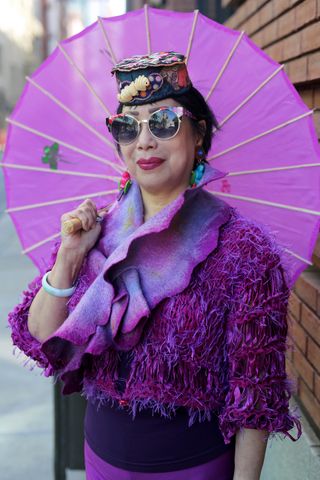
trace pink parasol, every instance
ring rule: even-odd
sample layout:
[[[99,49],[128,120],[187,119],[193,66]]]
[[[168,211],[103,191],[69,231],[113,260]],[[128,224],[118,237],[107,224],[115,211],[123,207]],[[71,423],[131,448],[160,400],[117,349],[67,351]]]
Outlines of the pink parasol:
[[[197,12],[185,14],[146,7],[117,17],[100,19],[79,34],[63,41],[27,81],[23,94],[9,120],[9,132],[3,162],[7,196],[7,212],[11,215],[24,250],[41,270],[47,265],[51,243],[60,235],[60,216],[77,205],[85,198],[93,198],[99,209],[116,199],[118,181],[124,167],[105,125],[105,117],[117,111],[116,81],[110,72],[114,64],[124,58],[137,54],[174,50],[185,54],[191,79],[210,104],[222,129],[216,132],[209,158],[217,169],[228,172],[227,176],[210,185],[209,190],[237,208],[244,215],[269,227],[285,250],[287,267],[293,284],[301,271],[309,265],[319,229],[320,207],[319,189],[320,169],[320,151],[310,110],[303,102],[280,64],[265,54],[245,34],[218,24]]]

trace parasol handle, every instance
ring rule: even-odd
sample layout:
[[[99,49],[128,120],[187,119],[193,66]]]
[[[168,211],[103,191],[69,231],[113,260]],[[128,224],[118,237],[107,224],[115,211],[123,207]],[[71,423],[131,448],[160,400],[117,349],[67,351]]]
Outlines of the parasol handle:
[[[62,223],[61,230],[61,234],[66,235],[70,235],[75,233],[80,230],[81,230],[82,226],[81,220],[77,218],[72,218],[74,219],[67,220]]]
[[[78,218],[72,218],[72,219],[64,221],[62,224],[61,229],[61,234],[65,235],[69,235],[74,234],[78,231],[82,229],[82,224],[80,219]],[[102,209],[98,210],[98,214],[96,221],[101,223],[102,219],[103,218],[99,216],[100,213],[107,213],[111,204],[106,207]]]

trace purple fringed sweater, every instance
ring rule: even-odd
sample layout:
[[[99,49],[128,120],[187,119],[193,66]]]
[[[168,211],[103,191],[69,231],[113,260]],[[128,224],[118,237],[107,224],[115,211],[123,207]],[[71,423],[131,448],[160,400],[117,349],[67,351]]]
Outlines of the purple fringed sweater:
[[[281,261],[281,250],[274,238],[263,226],[242,216],[236,208],[231,208],[228,220],[220,226],[217,246],[193,269],[189,283],[181,292],[164,299],[152,309],[140,340],[132,349],[132,365],[123,395],[116,389],[117,371],[119,356],[118,350],[111,345],[98,355],[86,355],[81,364],[81,376],[78,380],[78,390],[87,398],[103,403],[124,399],[128,402],[128,411],[134,417],[136,412],[147,407],[170,418],[177,406],[187,407],[189,414],[189,424],[209,418],[212,410],[218,412],[219,426],[226,445],[240,428],[248,428],[268,431],[270,435],[282,434],[296,440],[289,432],[295,425],[298,429],[297,440],[301,435],[301,424],[296,413],[289,410],[289,399],[293,389],[293,382],[287,378],[285,368],[285,356],[287,336],[287,307],[289,291]],[[29,285],[29,289],[24,292],[22,302],[8,315],[13,342],[42,368],[46,376],[52,375],[57,369],[58,362],[52,365],[42,349],[42,345],[29,333],[27,326],[28,311],[34,297],[41,287],[41,275]],[[86,275],[81,275],[77,289],[68,304],[70,313],[74,310],[92,282],[86,279]],[[48,271],[55,261],[55,251]]]

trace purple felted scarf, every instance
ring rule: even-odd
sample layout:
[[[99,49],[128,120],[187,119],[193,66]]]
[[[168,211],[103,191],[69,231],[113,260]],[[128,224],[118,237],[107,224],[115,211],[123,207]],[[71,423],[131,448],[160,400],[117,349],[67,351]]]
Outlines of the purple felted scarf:
[[[144,327],[152,311],[162,300],[180,293],[188,286],[193,269],[209,255],[218,246],[219,228],[229,220],[232,208],[226,203],[201,188],[211,181],[226,177],[225,173],[206,165],[204,176],[196,188],[189,188],[154,216],[144,223],[143,218],[143,202],[138,184],[134,181],[128,193],[104,219],[100,239],[95,248],[90,251],[81,272],[81,277],[85,276],[86,283],[90,285],[64,323],[43,344],[41,349],[66,383],[81,377],[86,355],[101,355],[110,345],[119,350],[129,351],[138,343],[143,333]]]

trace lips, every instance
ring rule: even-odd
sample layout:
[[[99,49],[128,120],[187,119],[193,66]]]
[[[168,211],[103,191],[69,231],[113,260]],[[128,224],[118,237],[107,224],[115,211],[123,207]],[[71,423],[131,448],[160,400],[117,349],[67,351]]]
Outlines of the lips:
[[[150,170],[155,168],[162,164],[165,160],[165,159],[158,157],[151,157],[147,159],[143,158],[142,158],[137,161],[137,163],[140,167],[141,168],[145,170]]]
[[[159,164],[164,162],[164,159],[159,157],[151,157],[148,159],[142,158],[137,161],[137,162],[139,165],[152,164]]]

